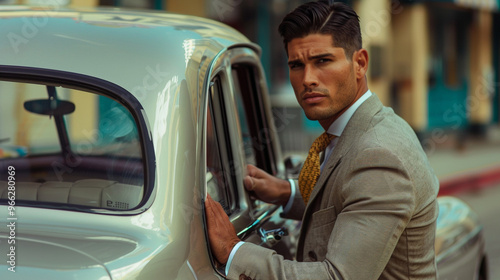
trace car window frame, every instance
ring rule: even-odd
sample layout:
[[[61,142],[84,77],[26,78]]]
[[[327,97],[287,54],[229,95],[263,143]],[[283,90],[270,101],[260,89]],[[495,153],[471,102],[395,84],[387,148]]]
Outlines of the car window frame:
[[[266,221],[267,217],[277,210],[278,206],[258,201],[251,200],[248,193],[244,188],[243,183],[243,179],[246,173],[245,155],[243,149],[243,140],[240,133],[240,126],[235,98],[235,91],[232,72],[232,64],[244,65],[251,68],[254,73],[255,80],[254,85],[254,90],[258,91],[259,98],[252,100],[252,109],[254,111],[256,105],[262,113],[260,117],[256,116],[269,133],[266,142],[259,138],[255,138],[267,147],[257,152],[264,154],[269,153],[266,160],[270,161],[274,169],[272,174],[280,178],[284,178],[284,167],[278,160],[280,157],[276,136],[274,134],[276,131],[272,122],[266,116],[272,117],[269,102],[266,98],[267,91],[267,87],[258,55],[253,48],[246,46],[235,46],[235,47],[219,53],[218,57],[213,63],[213,70],[209,76],[209,83],[211,84],[215,77],[219,76],[222,83],[223,96],[228,118],[228,128],[231,140],[231,157],[232,165],[234,165],[236,182],[237,206],[238,211],[233,212],[229,217],[240,237],[245,238],[249,234],[258,226]]]
[[[232,71],[231,76],[233,80],[237,79],[240,86],[241,94],[245,108],[244,112],[249,124],[250,133],[252,136],[252,144],[258,167],[273,175],[278,175],[278,169],[276,159],[275,148],[269,140],[272,140],[269,122],[264,108],[262,87],[256,82],[264,77],[257,66],[247,61],[232,63],[231,69],[237,72],[237,77],[234,76]],[[242,79],[245,83],[241,83]]]
[[[287,222],[279,216],[280,206],[250,199],[249,193],[244,189],[243,180],[247,173],[245,163],[246,159],[243,147],[244,143],[242,138],[238,116],[235,93],[235,83],[233,82],[232,65],[237,64],[244,64],[254,71],[254,79],[255,89],[259,95],[258,102],[249,107],[255,110],[255,106],[259,107],[262,114],[261,125],[269,131],[266,140],[262,142],[268,147],[259,151],[263,154],[267,152],[273,154],[267,158],[275,168],[272,174],[279,178],[286,179],[284,164],[281,160],[281,154],[269,98],[263,69],[260,62],[258,45],[249,44],[238,44],[219,51],[213,60],[208,63],[207,71],[203,73],[204,79],[203,83],[204,101],[200,110],[203,114],[201,118],[204,132],[203,145],[206,158],[206,134],[207,126],[206,116],[208,108],[209,88],[215,77],[220,76],[224,92],[223,97],[225,101],[228,119],[229,132],[231,144],[231,154],[235,168],[236,185],[238,197],[238,210],[228,216],[233,225],[239,238],[244,241],[253,243],[260,246],[277,249],[277,252],[283,253],[292,258],[291,252],[274,246],[268,247],[268,243],[263,241],[262,236],[263,232],[280,225],[287,227]],[[214,271],[224,279],[223,267],[219,266],[211,253],[211,249],[209,245],[206,219],[204,219],[205,232],[207,243],[207,248]],[[207,193],[206,174],[206,167],[203,172],[205,197]],[[202,213],[205,218],[205,207],[202,207]],[[206,200],[202,199],[202,204]]]
[[[144,164],[144,189],[143,196],[140,202],[136,207],[125,210],[114,210],[102,208],[94,208],[69,205],[65,207],[55,204],[53,209],[99,214],[123,216],[140,214],[150,208],[154,200],[155,176],[155,157],[152,140],[149,136],[151,134],[148,127],[144,109],[138,100],[129,92],[120,86],[113,83],[96,77],[72,72],[42,68],[20,66],[0,65],[0,80],[5,81],[60,86],[72,89],[84,91],[105,96],[114,100],[122,105],[129,111],[137,125],[141,148],[141,154]],[[46,207],[23,203],[20,200],[17,204],[21,206],[37,208],[48,208]],[[44,203],[44,205],[52,205],[49,203]]]

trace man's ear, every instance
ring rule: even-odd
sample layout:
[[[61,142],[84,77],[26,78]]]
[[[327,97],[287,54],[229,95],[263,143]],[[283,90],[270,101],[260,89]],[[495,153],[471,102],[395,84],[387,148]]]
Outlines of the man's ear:
[[[357,79],[359,79],[364,78],[368,69],[368,64],[369,60],[368,53],[365,49],[361,49],[359,50],[354,52],[353,55],[353,61],[355,74]]]

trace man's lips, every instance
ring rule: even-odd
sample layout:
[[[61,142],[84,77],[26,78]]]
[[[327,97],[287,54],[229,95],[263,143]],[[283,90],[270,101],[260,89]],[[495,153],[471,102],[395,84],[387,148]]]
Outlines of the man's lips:
[[[326,96],[326,95],[319,93],[311,92],[313,93],[306,93],[306,94],[302,96],[302,100],[306,103],[310,104],[312,103],[316,103],[322,101]]]

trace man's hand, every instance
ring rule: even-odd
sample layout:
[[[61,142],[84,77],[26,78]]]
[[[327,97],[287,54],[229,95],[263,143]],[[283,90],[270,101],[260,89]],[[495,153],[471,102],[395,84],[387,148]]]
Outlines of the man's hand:
[[[226,264],[232,249],[240,240],[237,236],[234,227],[220,204],[214,200],[208,195],[205,202],[207,226],[208,228],[208,235],[212,252],[217,261],[222,264]]]
[[[290,183],[286,180],[281,179],[277,178],[258,168],[252,165],[248,165],[247,168],[248,175],[244,179],[244,186],[250,193],[254,197],[265,202],[280,205],[286,205],[291,194]]]

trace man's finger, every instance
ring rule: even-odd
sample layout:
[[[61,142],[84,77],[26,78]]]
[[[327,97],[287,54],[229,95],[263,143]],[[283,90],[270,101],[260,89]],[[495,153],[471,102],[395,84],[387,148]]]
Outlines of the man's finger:
[[[255,177],[256,175],[256,171],[257,173],[258,169],[257,167],[250,164],[248,164],[247,167],[247,172],[248,176]]]
[[[254,181],[250,176],[246,176],[244,179],[244,184],[245,188],[249,191],[253,191],[254,189]]]
[[[209,214],[213,216],[213,217],[217,217],[219,215],[225,214],[225,212],[220,203],[212,199],[210,195],[207,195],[207,199],[205,203],[207,210],[207,214],[210,210],[211,213]]]
[[[217,206],[214,200],[209,196],[207,196],[207,199],[205,203],[206,212],[207,220],[207,226],[210,228],[216,228],[218,223],[218,218],[216,206],[217,208]]]

